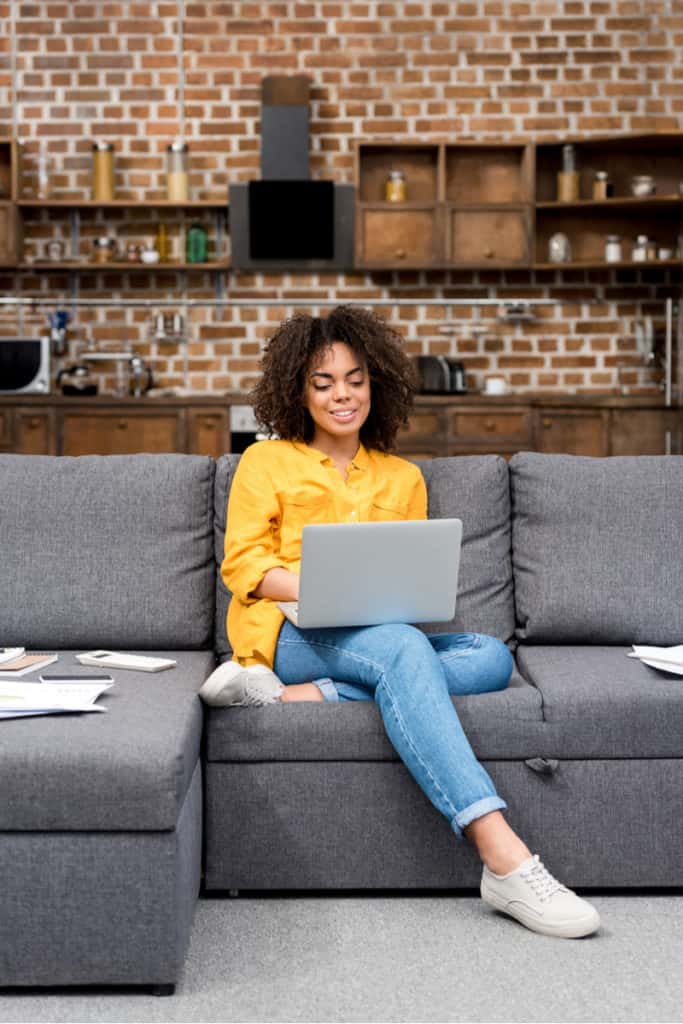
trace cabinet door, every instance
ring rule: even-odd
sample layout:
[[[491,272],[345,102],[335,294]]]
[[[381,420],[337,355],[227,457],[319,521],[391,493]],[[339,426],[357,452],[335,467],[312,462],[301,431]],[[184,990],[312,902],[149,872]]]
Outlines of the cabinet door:
[[[11,203],[0,202],[0,264],[12,265],[16,263],[18,259],[19,235],[18,222],[16,209]]]
[[[56,443],[54,419],[54,412],[50,410],[41,410],[25,408],[18,408],[15,414],[15,451],[19,454],[41,455],[56,454]]]
[[[126,411],[116,412],[65,412],[63,416],[63,455],[101,454],[170,453],[184,451],[180,419],[176,413],[138,414]]]
[[[459,410],[451,415],[451,440],[460,446],[463,442],[473,447],[481,445],[493,451],[500,445],[504,446],[517,445],[519,449],[529,447],[531,439],[531,417],[528,409],[506,409],[493,408],[478,411]]]
[[[435,211],[433,205],[428,207],[397,210],[384,207],[362,207],[359,212],[358,233],[358,263],[385,267],[396,266],[414,267],[434,265],[438,259],[439,247]]]
[[[672,431],[672,413],[667,410],[637,410],[614,410],[612,414],[611,435],[611,455],[666,455],[666,430]]]
[[[524,265],[530,261],[529,222],[527,213],[522,210],[488,209],[470,209],[456,208],[450,210],[448,221],[449,229],[447,255],[448,263],[483,266],[507,264]]]
[[[608,411],[559,410],[547,409],[538,411],[536,426],[536,450],[545,453],[560,453],[601,457],[609,454],[608,419]]]
[[[9,450],[11,446],[12,431],[11,427],[12,411],[8,408],[0,408],[0,450]]]
[[[230,434],[228,410],[213,410],[209,411],[189,410],[188,415],[189,441],[188,449],[190,453],[210,456],[217,459],[222,455],[230,451]]]
[[[445,454],[446,414],[446,409],[421,409],[410,413],[408,425],[400,429],[397,436],[397,448],[401,456],[413,458],[433,457]]]

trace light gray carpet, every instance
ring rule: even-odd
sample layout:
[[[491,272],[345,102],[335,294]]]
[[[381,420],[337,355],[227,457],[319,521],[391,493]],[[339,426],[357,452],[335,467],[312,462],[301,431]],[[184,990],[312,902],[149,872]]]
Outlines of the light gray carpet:
[[[82,990],[74,992],[0,994],[0,1021],[103,1022],[189,1021],[194,1022],[358,1022],[362,1021],[671,1022],[683,1020],[683,894],[588,895],[603,917],[601,933],[583,940],[559,940],[532,934],[509,918],[489,911],[476,895],[302,896],[200,900],[184,975],[174,997],[160,998],[137,992]]]

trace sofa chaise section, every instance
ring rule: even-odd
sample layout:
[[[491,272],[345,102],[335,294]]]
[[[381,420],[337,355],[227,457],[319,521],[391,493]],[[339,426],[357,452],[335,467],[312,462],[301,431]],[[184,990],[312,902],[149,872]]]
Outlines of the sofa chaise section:
[[[174,985],[181,971],[200,883],[203,805],[200,753],[204,713],[196,692],[213,667],[214,574],[212,509],[214,465],[210,459],[186,456],[87,457],[78,459],[5,456],[0,457],[0,480],[6,500],[0,510],[0,574],[15,582],[0,603],[0,634],[6,643],[59,651],[58,671],[75,667],[75,653],[98,647],[172,656],[178,667],[158,674],[114,670],[115,687],[98,700],[107,712],[0,721],[0,868],[6,881],[0,901],[0,986],[98,984]]]

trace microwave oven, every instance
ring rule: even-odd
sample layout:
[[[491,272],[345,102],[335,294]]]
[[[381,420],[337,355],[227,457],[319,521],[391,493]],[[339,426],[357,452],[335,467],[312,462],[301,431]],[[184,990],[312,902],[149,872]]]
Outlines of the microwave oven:
[[[50,337],[37,338],[0,338],[0,394],[43,394],[50,392]]]

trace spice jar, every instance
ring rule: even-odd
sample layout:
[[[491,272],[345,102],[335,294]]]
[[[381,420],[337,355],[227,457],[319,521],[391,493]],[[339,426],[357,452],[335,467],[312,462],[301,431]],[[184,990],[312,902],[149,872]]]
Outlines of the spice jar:
[[[565,263],[571,261],[571,245],[569,239],[565,234],[559,232],[550,237],[548,248],[548,258],[550,262],[557,263]]]
[[[103,142],[97,142],[93,144],[92,187],[92,196],[93,200],[104,202],[114,200],[114,144]]]
[[[178,202],[186,202],[189,198],[188,148],[185,143],[178,141],[168,146],[166,151],[167,199]]]
[[[390,170],[387,176],[385,184],[385,200],[388,202],[400,203],[406,201],[406,185],[405,174],[399,170]]]
[[[638,235],[633,247],[631,257],[633,262],[646,262],[648,258],[648,252],[649,240],[646,235]]]
[[[116,243],[114,238],[106,237],[98,237],[93,240],[94,259],[96,263],[105,264],[114,261],[116,248]]]
[[[622,261],[622,246],[620,236],[612,234],[607,236],[605,246],[605,260],[609,263],[614,263]]]
[[[557,195],[558,201],[569,202],[579,199],[579,173],[576,168],[576,163],[575,150],[573,144],[567,144],[562,147],[562,170],[557,173]]]
[[[613,187],[608,178],[608,173],[605,171],[597,171],[595,175],[593,183],[593,200],[602,200],[611,197],[613,192]]]

